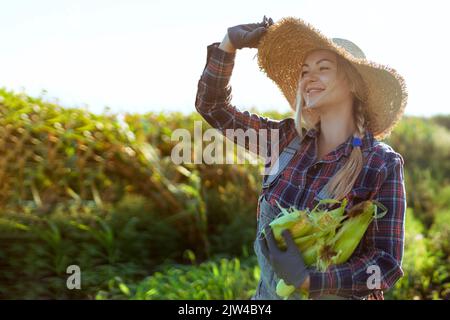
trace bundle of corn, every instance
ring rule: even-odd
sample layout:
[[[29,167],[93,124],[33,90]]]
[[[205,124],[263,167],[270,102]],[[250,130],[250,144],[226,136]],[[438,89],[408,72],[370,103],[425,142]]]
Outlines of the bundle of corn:
[[[383,217],[387,211],[386,207],[381,203],[375,200],[370,200],[364,201],[352,207],[350,210],[346,211],[347,199],[345,199],[341,202],[333,199],[324,199],[318,203],[316,207],[309,213],[309,209],[303,211],[292,208],[283,208],[278,204],[281,210],[280,215],[269,224],[273,231],[275,240],[281,249],[287,248],[281,233],[286,229],[290,231],[297,246],[302,253],[306,265],[314,267],[323,272],[331,265],[340,264],[346,262],[353,253],[373,219],[377,219]],[[276,290],[280,297],[287,298],[295,291],[295,287],[287,285],[282,279],[278,282]],[[335,204],[340,202],[340,207],[333,210],[323,210],[318,208],[323,204]],[[383,211],[377,214],[379,206]]]

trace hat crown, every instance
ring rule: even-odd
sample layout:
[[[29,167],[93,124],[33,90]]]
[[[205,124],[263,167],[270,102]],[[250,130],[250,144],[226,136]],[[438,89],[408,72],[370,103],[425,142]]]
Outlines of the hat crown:
[[[366,57],[363,51],[355,44],[349,40],[341,38],[332,38],[333,43],[343,48],[344,49],[356,58],[362,59],[366,59]]]

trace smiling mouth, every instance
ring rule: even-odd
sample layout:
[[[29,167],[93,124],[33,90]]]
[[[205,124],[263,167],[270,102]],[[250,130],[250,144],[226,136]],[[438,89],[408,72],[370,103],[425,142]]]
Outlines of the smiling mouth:
[[[307,94],[308,95],[310,95],[318,93],[324,91],[324,89],[312,89],[308,91]]]

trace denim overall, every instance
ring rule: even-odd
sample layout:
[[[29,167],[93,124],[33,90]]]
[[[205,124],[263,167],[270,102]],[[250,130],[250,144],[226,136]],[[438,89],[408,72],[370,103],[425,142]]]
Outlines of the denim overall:
[[[262,193],[258,200],[259,204],[259,217],[257,222],[256,239],[254,243],[254,248],[260,268],[260,278],[255,295],[250,300],[278,300],[282,299],[276,293],[276,286],[280,278],[273,272],[271,265],[262,253],[259,245],[258,238],[262,236],[261,232],[270,222],[276,218],[280,211],[278,207],[271,205]],[[300,146],[300,138],[298,134],[282,152],[277,160],[279,166],[274,165],[272,168],[277,170],[271,170],[269,174],[264,177],[263,186],[262,185],[263,190],[271,186],[276,179],[287,165],[290,161]],[[295,291],[287,300],[300,300],[300,295]],[[343,299],[342,297],[334,296],[323,296],[318,299]],[[320,200],[326,196],[321,193],[315,198]]]

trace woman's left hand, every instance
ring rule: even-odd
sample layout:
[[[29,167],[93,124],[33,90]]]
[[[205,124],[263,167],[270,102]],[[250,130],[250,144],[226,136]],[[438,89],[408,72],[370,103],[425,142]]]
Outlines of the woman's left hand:
[[[300,288],[309,274],[301,253],[295,243],[289,230],[283,230],[282,235],[285,240],[287,247],[285,251],[279,249],[270,226],[267,226],[265,230],[265,237],[259,240],[262,252],[271,264],[274,271],[278,276],[284,280],[286,284],[295,286],[296,288]]]

